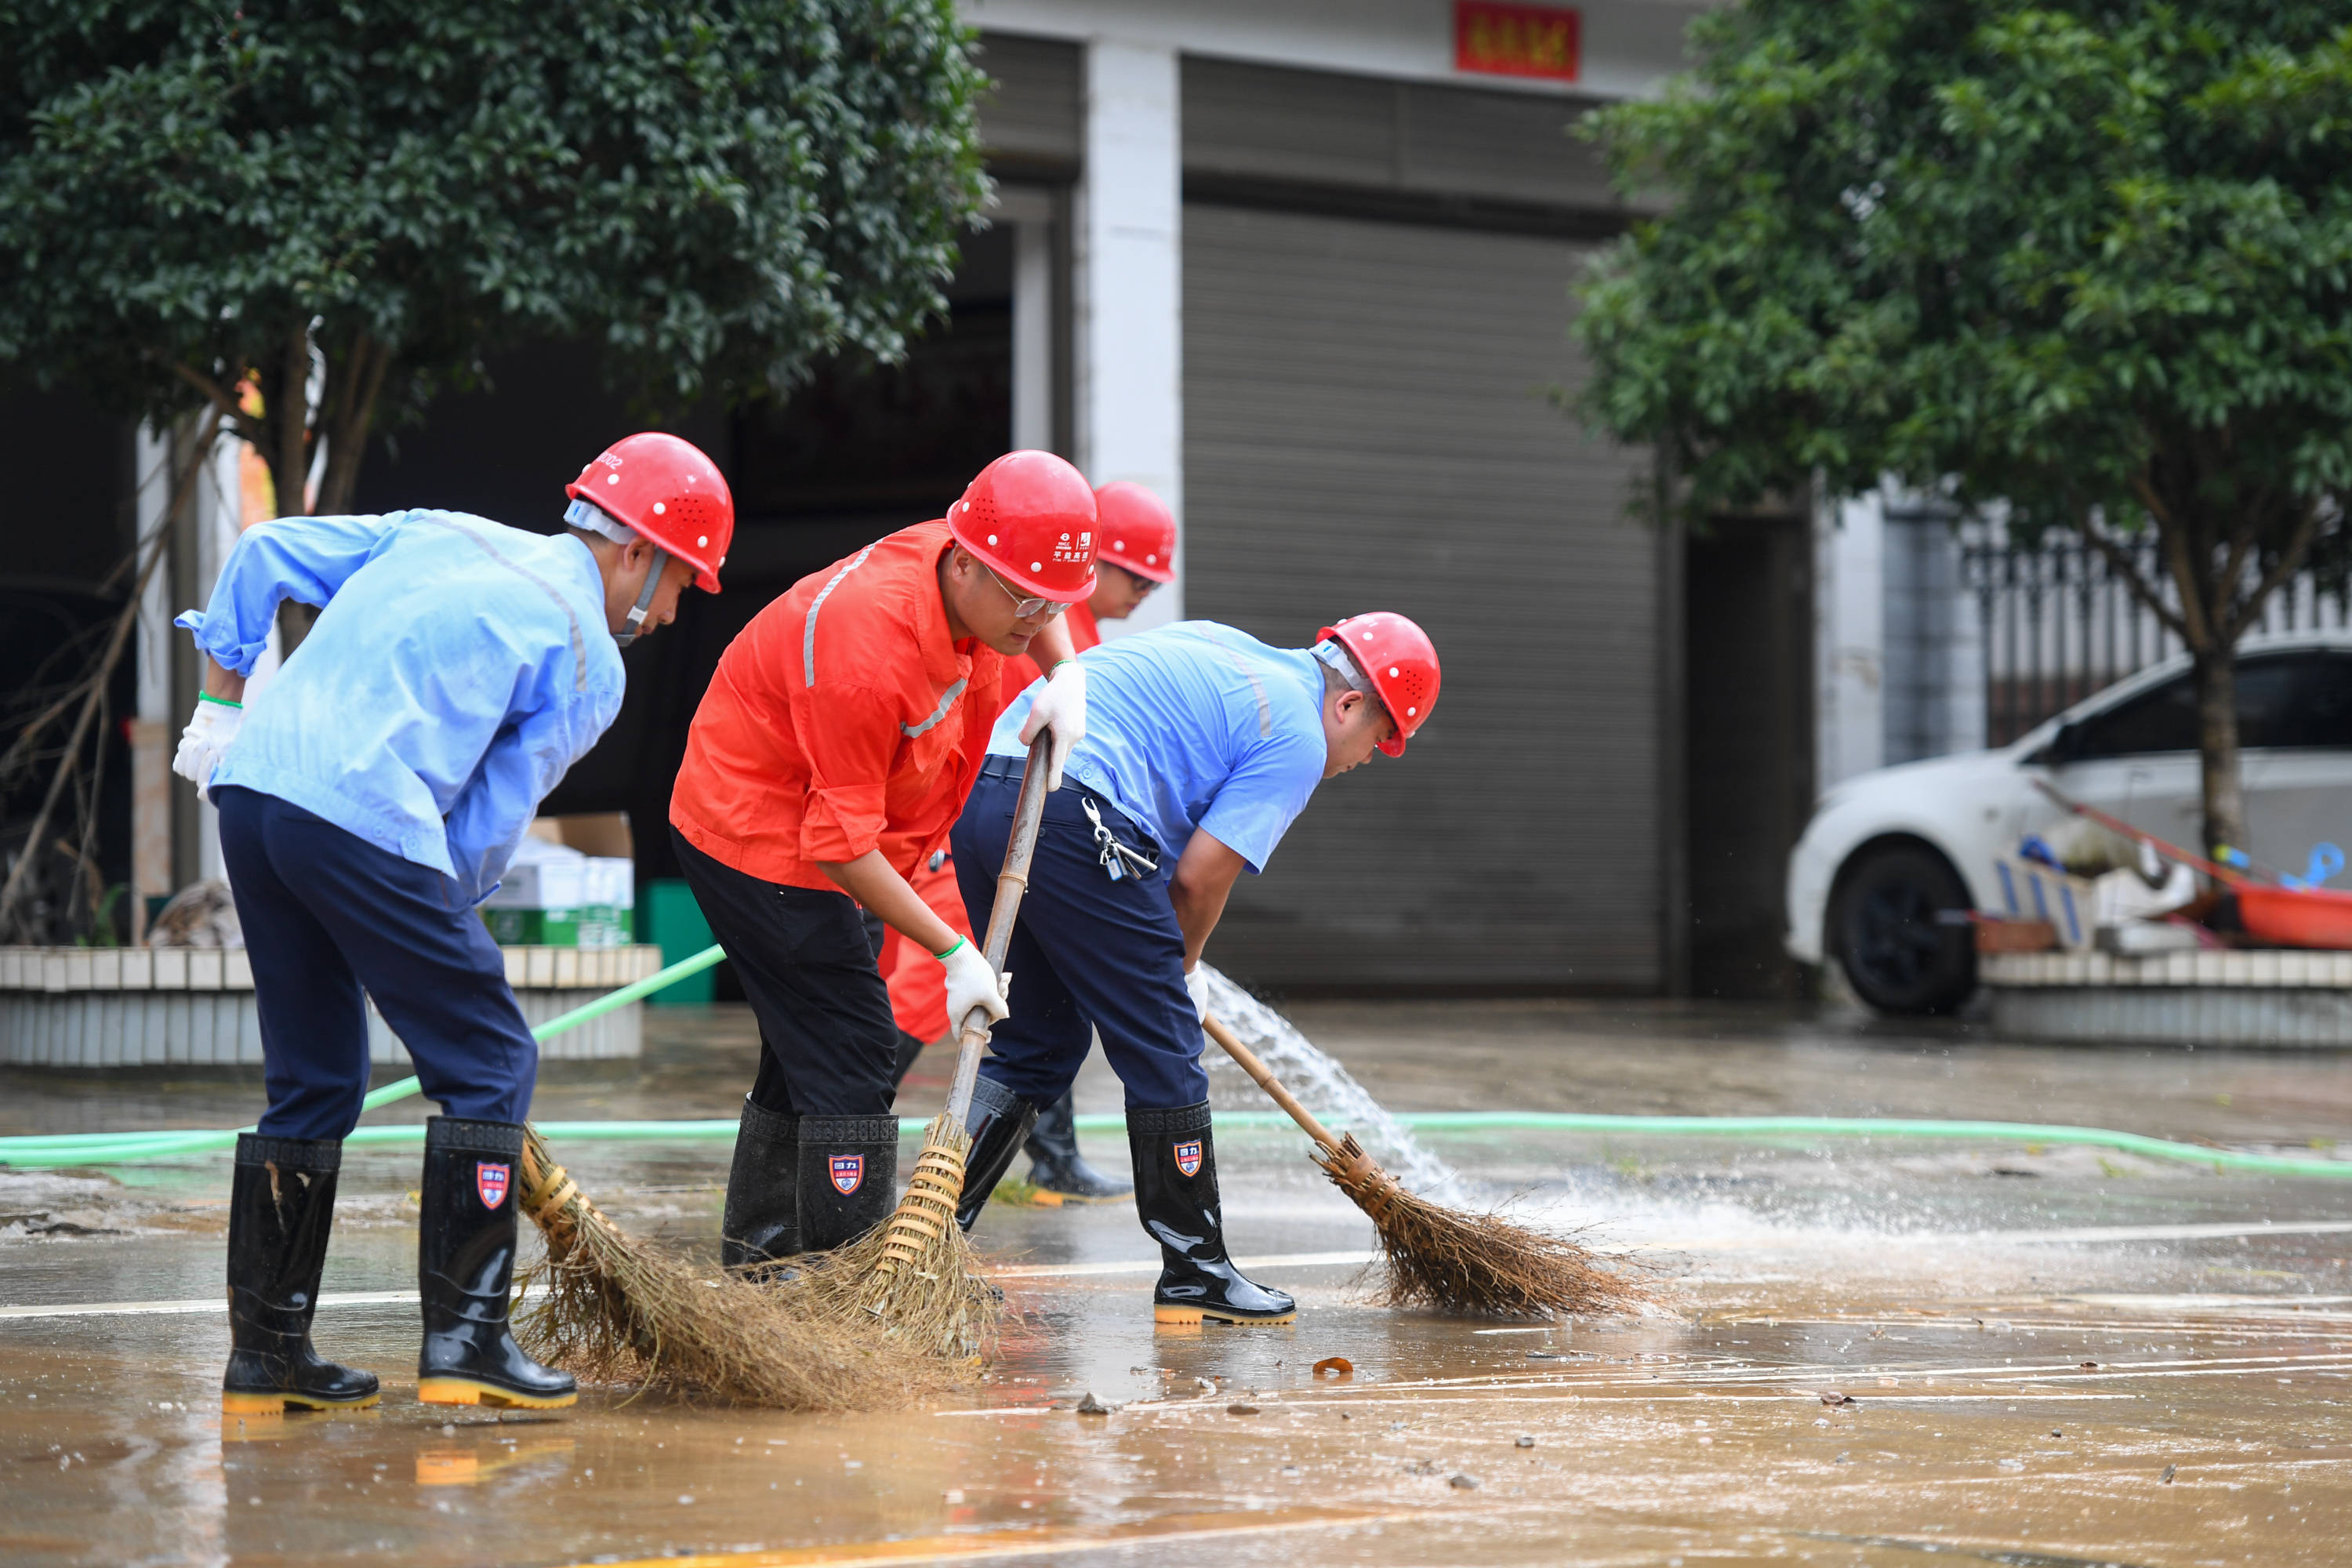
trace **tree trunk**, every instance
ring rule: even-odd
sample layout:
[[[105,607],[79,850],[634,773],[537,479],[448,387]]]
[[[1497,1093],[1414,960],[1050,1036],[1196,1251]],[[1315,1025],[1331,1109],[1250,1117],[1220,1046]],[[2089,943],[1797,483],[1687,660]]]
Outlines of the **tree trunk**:
[[[2239,734],[2235,701],[2234,647],[2227,645],[2193,651],[2192,672],[2199,722],[2203,847],[2210,853],[2222,845],[2245,847],[2245,819],[2239,762]]]

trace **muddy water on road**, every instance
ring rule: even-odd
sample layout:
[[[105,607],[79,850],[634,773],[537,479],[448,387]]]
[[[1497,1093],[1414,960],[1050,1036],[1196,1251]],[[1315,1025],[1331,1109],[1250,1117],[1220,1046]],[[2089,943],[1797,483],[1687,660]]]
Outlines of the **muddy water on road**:
[[[1297,1139],[1243,1130],[1219,1139],[1231,1237],[1255,1273],[1300,1294],[1297,1328],[1175,1333],[1150,1324],[1149,1250],[1129,1208],[991,1211],[983,1226],[1017,1316],[993,1375],[967,1399],[890,1417],[803,1417],[591,1393],[574,1412],[500,1419],[414,1404],[414,1152],[352,1151],[317,1340],[386,1377],[378,1411],[224,1424],[218,1411],[222,1165],[1,1180],[0,1228],[0,1558],[11,1563],[829,1562],[1285,1563],[2340,1563],[2352,1558],[2352,1185],[2221,1176],[2075,1151],[1906,1145],[1784,1147],[1509,1135],[1426,1139],[1475,1190],[1577,1224],[1654,1277],[1671,1312],[1557,1328],[1454,1322],[1374,1309],[1355,1280],[1370,1229],[1307,1170]],[[1380,1037],[1369,1014],[1308,1021],[1387,1103],[1740,1111],[1797,1108],[1883,1114],[2011,1114],[2301,1147],[2345,1098],[2333,1060],[2045,1053],[1739,1016],[1457,1010],[1414,1039]],[[541,1115],[710,1115],[739,1089],[740,1020],[705,1018],[640,1068],[551,1079]],[[723,1144],[593,1145],[564,1152],[585,1185],[634,1226],[704,1247],[715,1237]],[[248,1116],[251,1089],[205,1081],[168,1102],[193,1121]],[[29,1095],[70,1093],[55,1080],[0,1086],[21,1119]],[[1115,1107],[1117,1089],[1090,1080],[1081,1109]],[[1122,1163],[1117,1140],[1087,1139],[1099,1164]],[[1317,1377],[1313,1363],[1337,1355],[1353,1374]]]

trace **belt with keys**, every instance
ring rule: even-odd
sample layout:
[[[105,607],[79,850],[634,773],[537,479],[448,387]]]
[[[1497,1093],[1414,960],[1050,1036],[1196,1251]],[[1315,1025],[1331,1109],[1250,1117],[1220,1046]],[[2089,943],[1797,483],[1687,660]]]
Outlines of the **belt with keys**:
[[[1104,823],[1095,802],[1082,796],[1082,807],[1093,828],[1093,836],[1099,851],[1098,859],[1111,880],[1116,882],[1130,875],[1141,877],[1157,871],[1160,862],[1121,843]]]

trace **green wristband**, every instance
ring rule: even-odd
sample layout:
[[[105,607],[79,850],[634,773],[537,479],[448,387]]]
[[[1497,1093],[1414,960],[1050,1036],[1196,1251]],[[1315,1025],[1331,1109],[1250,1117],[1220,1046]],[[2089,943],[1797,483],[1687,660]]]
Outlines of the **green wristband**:
[[[955,952],[966,945],[966,940],[961,937],[948,949],[933,954],[934,958],[942,963]]]
[[[199,702],[209,702],[233,709],[242,709],[240,702],[214,696],[208,693],[199,693]]]
[[[1049,668],[1046,673],[1049,677],[1063,665],[1078,663],[1077,659],[1073,657],[1060,659]]]

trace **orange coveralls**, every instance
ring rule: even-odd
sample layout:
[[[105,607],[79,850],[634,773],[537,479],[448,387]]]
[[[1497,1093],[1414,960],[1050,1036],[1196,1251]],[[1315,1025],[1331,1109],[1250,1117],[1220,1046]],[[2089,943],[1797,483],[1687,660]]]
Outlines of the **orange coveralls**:
[[[694,720],[671,801],[671,822],[696,848],[745,875],[792,887],[838,892],[817,862],[842,863],[877,848],[899,874],[913,879],[934,849],[943,847],[982,761],[1001,701],[1002,656],[975,639],[950,641],[937,578],[938,562],[952,542],[947,522],[930,521],[891,533],[825,573],[813,574],[761,612],[724,654]]]

